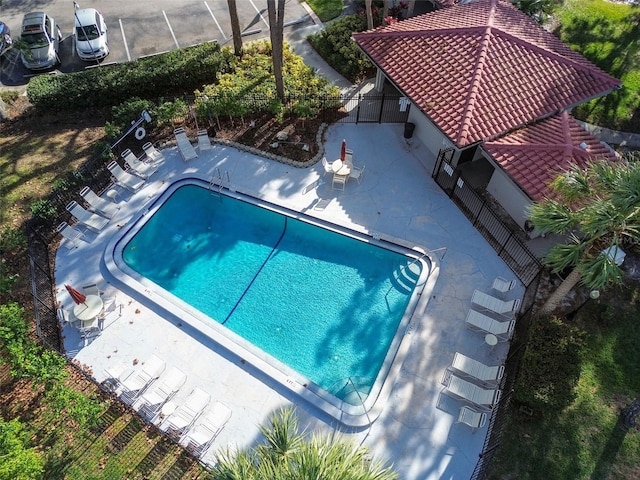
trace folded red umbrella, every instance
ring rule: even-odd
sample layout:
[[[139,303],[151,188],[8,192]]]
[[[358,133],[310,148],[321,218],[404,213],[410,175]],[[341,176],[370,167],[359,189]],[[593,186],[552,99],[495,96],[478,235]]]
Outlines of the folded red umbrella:
[[[80,304],[84,303],[86,299],[86,295],[67,284],[65,284],[65,287],[72,298],[76,304]]]
[[[346,139],[343,139],[341,147],[341,154],[340,158],[342,162],[344,162],[346,157],[346,148],[347,144],[346,143]]]

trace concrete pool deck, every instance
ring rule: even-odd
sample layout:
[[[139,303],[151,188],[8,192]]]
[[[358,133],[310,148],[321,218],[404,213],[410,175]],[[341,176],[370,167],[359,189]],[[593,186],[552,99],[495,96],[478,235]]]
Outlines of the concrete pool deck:
[[[185,164],[174,146],[163,150],[165,162],[135,195],[119,189],[120,209],[100,234],[88,232],[77,248],[67,249],[63,242],[56,256],[57,298],[66,309],[73,305],[63,284],[81,286],[97,282],[107,295],[115,294],[122,314],[104,323],[102,334],[84,345],[74,327],[64,326],[63,336],[68,356],[91,372],[99,383],[110,377],[105,370],[142,362],[154,354],[166,361],[167,369],[175,366],[187,374],[187,381],[173,400],[179,405],[195,386],[208,391],[213,399],[231,407],[232,416],[202,460],[211,462],[217,450],[228,446],[244,449],[260,441],[259,428],[272,413],[285,406],[294,405],[302,426],[314,431],[339,432],[355,443],[369,446],[373,455],[393,464],[402,479],[470,478],[486,435],[486,426],[473,433],[469,427],[455,423],[462,403],[443,394],[441,380],[456,351],[491,365],[500,363],[506,355],[508,344],[500,343],[492,349],[484,341],[484,336],[465,327],[465,318],[474,289],[488,290],[495,276],[516,277],[430,177],[435,158],[418,140],[404,141],[402,124],[334,125],[327,130],[325,144],[328,161],[338,158],[343,137],[354,152],[354,165],[366,167],[361,183],[349,181],[344,192],[334,191],[320,163],[303,170],[218,145]],[[153,291],[142,295],[130,290],[116,291],[102,255],[113,234],[161,194],[168,184],[185,177],[199,177],[208,181],[219,172],[228,176],[235,190],[359,231],[373,232],[427,249],[439,265],[439,276],[425,309],[416,312],[415,327],[406,333],[409,349],[383,410],[370,428],[345,429],[331,419],[245,362],[151,303]],[[523,289],[520,284],[514,296],[521,296]]]

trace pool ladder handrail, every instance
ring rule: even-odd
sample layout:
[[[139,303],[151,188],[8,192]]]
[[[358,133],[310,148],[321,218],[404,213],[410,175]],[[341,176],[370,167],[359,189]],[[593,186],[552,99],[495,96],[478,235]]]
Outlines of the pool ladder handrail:
[[[229,188],[231,186],[230,175],[228,171],[225,171],[223,175],[218,167],[216,167],[214,175],[213,175],[209,185],[209,189],[213,191],[215,188],[219,192],[224,188],[225,184],[225,176],[226,178],[226,184]]]

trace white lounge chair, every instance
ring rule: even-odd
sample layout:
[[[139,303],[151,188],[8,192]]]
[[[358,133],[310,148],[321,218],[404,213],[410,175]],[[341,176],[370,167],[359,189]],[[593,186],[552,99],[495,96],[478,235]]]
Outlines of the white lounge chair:
[[[107,218],[112,218],[119,209],[119,207],[114,203],[99,197],[90,187],[86,186],[79,193],[82,198],[86,201],[91,211]]]
[[[505,301],[478,290],[475,290],[472,296],[471,303],[481,309],[501,315],[513,316],[518,310],[520,305],[520,299]]]
[[[345,152],[345,163],[350,166],[353,166],[353,151],[349,149],[348,148]]]
[[[492,291],[497,293],[498,296],[502,299],[504,299],[505,294],[515,288],[516,284],[517,283],[515,279],[510,280],[506,280],[505,278],[499,276],[494,279],[491,287]]]
[[[355,179],[360,183],[362,179],[365,167],[359,168],[352,166],[350,172],[349,177]]]
[[[159,413],[163,405],[174,396],[186,381],[187,375],[176,367],[173,367],[168,371],[155,383],[153,387],[141,395],[140,400],[141,404],[139,410],[144,416],[151,420]]]
[[[457,398],[471,403],[481,408],[490,409],[499,402],[501,395],[501,390],[497,389],[486,389],[450,373],[445,378],[445,393]]]
[[[455,370],[460,375],[470,377],[484,383],[495,383],[500,381],[504,374],[504,365],[492,366],[488,366],[478,361],[464,355],[456,351],[452,364],[450,368]]]
[[[133,173],[142,178],[147,179],[157,171],[158,167],[151,164],[145,163],[136,157],[130,149],[127,149],[120,154]]]
[[[154,147],[152,143],[147,142],[142,147],[146,154],[148,159],[151,164],[156,164],[164,160],[164,154],[158,150]]]
[[[77,247],[79,239],[84,239],[85,237],[84,233],[77,229],[68,225],[67,222],[62,222],[57,226],[56,231],[61,234],[63,238],[67,239],[66,245],[69,249]]]
[[[470,309],[466,319],[466,324],[469,328],[492,334],[503,339],[510,339],[513,333],[515,326],[515,320],[513,319],[509,321],[500,321],[486,315],[473,309]]]
[[[142,365],[140,370],[132,373],[125,379],[121,383],[121,397],[125,403],[131,404],[142,394],[153,381],[161,375],[165,368],[165,362],[154,354]]]
[[[486,424],[487,414],[483,412],[480,412],[470,407],[465,405],[460,410],[458,418],[456,423],[463,423],[471,427],[474,433],[476,429],[481,428]]]
[[[76,201],[72,201],[65,207],[77,221],[88,228],[96,232],[100,232],[106,225],[109,221],[109,219],[90,212],[82,207]]]
[[[86,295],[102,295],[103,292],[98,288],[97,284],[89,284],[82,287],[83,293]]]
[[[232,413],[228,407],[217,401],[210,412],[203,414],[198,424],[185,435],[184,439],[184,443],[187,449],[195,455],[200,456],[206,451],[227,423]]]
[[[145,182],[145,180],[137,176],[131,174],[123,170],[118,163],[114,159],[107,167],[114,177],[116,184],[132,192],[135,192],[140,189]]]
[[[332,188],[335,190],[340,190],[344,191],[345,190],[345,186],[348,178],[348,175],[339,175],[335,173],[334,172],[332,183]]]
[[[326,157],[323,157],[322,159],[322,163],[324,174],[325,175],[328,173],[333,173],[332,165],[327,161]]]
[[[206,150],[210,150],[212,147],[210,139],[206,130],[201,130],[197,132],[198,148],[201,152]]]
[[[184,161],[188,161],[198,157],[198,155],[195,149],[188,138],[184,129],[181,127],[174,130],[174,134],[178,148]]]
[[[197,418],[208,404],[210,400],[210,394],[196,387],[183,404],[178,407],[174,412],[165,419],[166,429],[169,435],[176,437],[182,436],[193,424]]]

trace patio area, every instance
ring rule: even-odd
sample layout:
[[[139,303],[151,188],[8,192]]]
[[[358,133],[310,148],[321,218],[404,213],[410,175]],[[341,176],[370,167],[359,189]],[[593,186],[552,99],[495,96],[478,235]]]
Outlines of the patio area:
[[[339,159],[342,139],[346,139],[356,167],[367,167],[362,178],[349,180],[341,191],[332,188],[332,174],[326,174],[321,161],[309,168],[299,169],[217,144],[185,163],[175,145],[162,151],[166,160],[135,194],[116,187],[119,210],[99,234],[87,230],[76,248],[66,248],[64,240],[56,255],[57,298],[64,308],[72,310],[73,302],[64,285],[80,286],[97,283],[107,296],[116,296],[117,315],[111,315],[102,326],[101,334],[84,341],[76,328],[66,324],[63,333],[67,356],[87,368],[98,383],[109,379],[108,372],[123,366],[139,370],[139,364],[154,355],[165,361],[167,370],[175,367],[186,374],[186,381],[172,401],[180,405],[196,386],[211,395],[211,405],[218,401],[231,409],[231,417],[202,460],[211,463],[217,450],[226,447],[245,449],[259,441],[259,427],[277,409],[293,404],[303,426],[313,431],[338,432],[357,444],[369,445],[373,455],[393,464],[402,479],[470,478],[487,432],[486,426],[475,431],[456,421],[463,403],[444,394],[441,381],[456,351],[489,365],[501,364],[509,346],[503,341],[492,347],[485,343],[485,335],[467,328],[465,322],[474,290],[489,291],[495,277],[516,278],[466,218],[431,179],[435,158],[417,139],[403,139],[403,125],[385,124],[333,125],[325,132],[327,161]],[[103,258],[106,246],[118,230],[155,200],[171,183],[190,176],[209,181],[220,175],[233,189],[322,220],[429,252],[438,278],[425,308],[419,308],[402,344],[409,345],[406,357],[380,414],[370,427],[347,429],[234,354],[154,303],[151,289],[143,295],[122,287],[117,288]],[[518,282],[509,298],[521,298],[524,289]]]

